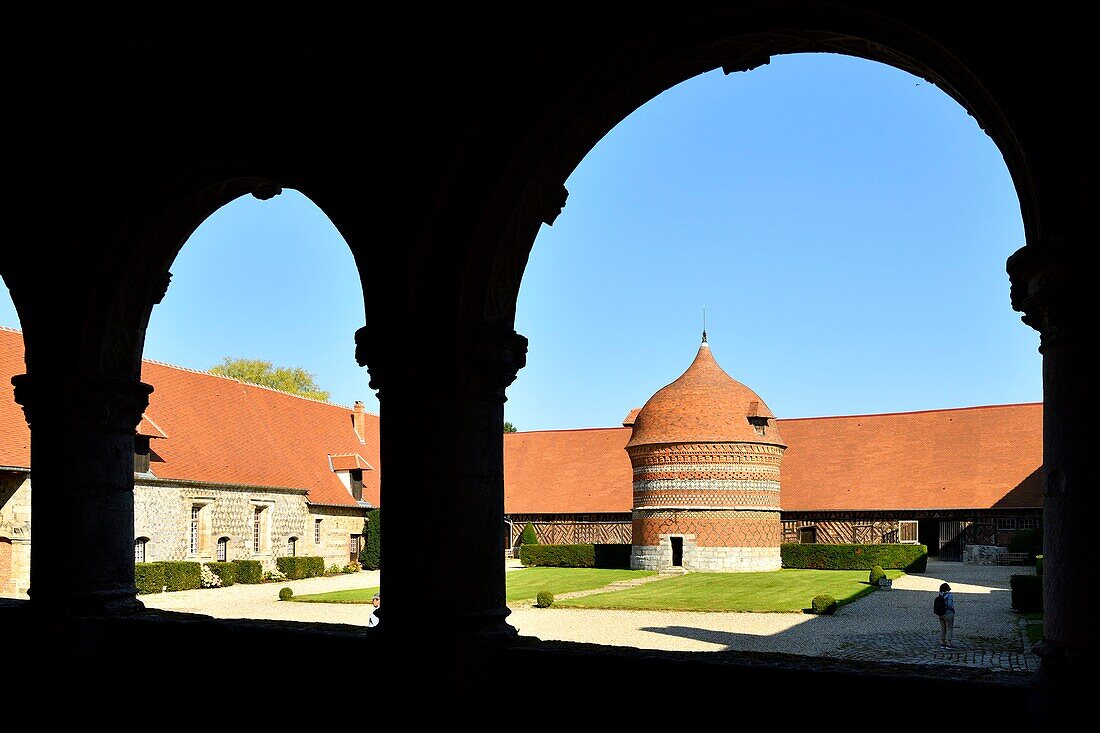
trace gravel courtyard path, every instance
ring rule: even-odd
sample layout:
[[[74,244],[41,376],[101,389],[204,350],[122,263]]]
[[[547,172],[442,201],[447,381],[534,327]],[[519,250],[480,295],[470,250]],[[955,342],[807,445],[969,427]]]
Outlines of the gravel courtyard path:
[[[1028,673],[1037,670],[1037,661],[1024,640],[1023,629],[1010,607],[1009,576],[1034,571],[1030,568],[977,566],[930,561],[926,573],[899,577],[891,591],[877,591],[829,616],[781,613],[721,613],[595,610],[558,608],[540,609],[527,604],[514,604],[509,621],[522,635],[545,639],[628,646],[645,649],[696,651],[743,650],[934,665],[956,665]],[[148,608],[199,613],[221,618],[255,618],[365,625],[370,605],[279,602],[278,589],[289,585],[297,595],[379,585],[378,571],[332,577],[141,596]],[[956,597],[955,650],[940,649],[938,623],[931,611],[933,597],[942,581],[950,582]],[[508,572],[524,572],[510,562]]]

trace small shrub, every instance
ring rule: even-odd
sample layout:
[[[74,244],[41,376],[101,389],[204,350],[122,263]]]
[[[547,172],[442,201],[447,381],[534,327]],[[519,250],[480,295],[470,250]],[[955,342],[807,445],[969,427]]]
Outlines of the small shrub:
[[[157,593],[162,592],[165,582],[164,565],[158,562],[148,562],[146,563],[135,563],[135,584],[139,594]]]
[[[324,575],[337,575],[343,573],[340,567],[334,563],[334,564],[330,565],[328,569]]]
[[[287,601],[291,599],[293,595],[293,590],[289,587],[284,587],[280,589],[279,594],[278,594],[280,601]]]
[[[235,567],[235,582],[243,584],[257,584],[262,582],[263,576],[262,562],[255,560],[233,560],[232,563]]]
[[[183,561],[165,561],[160,563],[164,568],[164,583],[169,591],[191,590],[200,588],[202,581],[201,564],[197,562]]]
[[[1020,613],[1039,612],[1043,611],[1042,577],[1036,575],[1012,575],[1010,579],[1011,597],[1011,607]]]
[[[236,578],[236,566],[229,562],[210,562],[204,566],[220,578],[222,587],[226,587],[234,585]]]
[[[819,594],[812,599],[811,608],[814,614],[825,615],[833,615],[837,609],[837,602],[831,595],[825,594]]]
[[[551,607],[554,602],[554,597],[552,593],[546,590],[537,592],[535,607],[544,608]]]
[[[361,564],[356,561],[352,561],[345,567],[344,572],[347,573],[353,573],[361,571]]]
[[[531,522],[527,522],[522,531],[519,540],[519,545],[538,545],[539,543],[536,532]]]
[[[1036,571],[1036,575],[1040,577],[1043,575],[1043,560],[1044,556],[1040,554],[1041,555],[1037,555],[1035,565]]]
[[[886,573],[880,565],[876,565],[872,567],[869,576],[869,582],[872,584],[878,584],[879,580],[886,577]]]

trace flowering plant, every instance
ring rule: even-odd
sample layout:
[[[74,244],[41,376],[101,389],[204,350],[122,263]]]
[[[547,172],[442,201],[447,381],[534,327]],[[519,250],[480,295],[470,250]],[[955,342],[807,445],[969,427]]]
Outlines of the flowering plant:
[[[205,588],[222,587],[222,581],[220,577],[211,570],[205,563],[201,568],[201,586]]]

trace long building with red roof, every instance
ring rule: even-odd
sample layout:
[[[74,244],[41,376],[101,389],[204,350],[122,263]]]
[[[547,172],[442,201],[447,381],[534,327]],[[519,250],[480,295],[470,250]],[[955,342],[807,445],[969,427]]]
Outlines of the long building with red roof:
[[[379,505],[380,479],[378,417],[365,411],[361,402],[350,408],[314,400],[208,373],[148,360],[143,362],[142,380],[155,387],[135,435],[135,561],[256,559],[272,571],[276,557],[290,555],[323,556],[327,565],[344,566],[357,559],[365,532],[366,511]],[[24,371],[22,333],[0,327],[0,364],[8,392],[0,407],[0,592],[25,592],[29,579],[31,511],[30,432],[22,411],[14,400],[10,378]]]
[[[328,565],[350,563],[364,539],[366,511],[380,505],[379,417],[356,405],[350,408],[305,398],[191,369],[145,360],[141,379],[155,387],[135,438],[135,559],[260,559],[269,569],[281,555],[322,555]],[[1038,526],[1041,514],[1042,403],[1026,403],[888,414],[772,420],[787,447],[782,461],[781,524],[783,541],[852,542],[919,541],[944,559],[959,558],[964,544],[1004,544],[1014,531]],[[514,546],[524,525],[531,521],[543,542],[631,543],[633,471],[627,449],[639,410],[631,410],[621,427],[523,432],[504,434],[506,547]],[[25,371],[21,332],[0,327],[0,364],[8,392],[0,402],[0,593],[25,592],[29,578],[30,536],[30,432],[10,386],[10,377]]]

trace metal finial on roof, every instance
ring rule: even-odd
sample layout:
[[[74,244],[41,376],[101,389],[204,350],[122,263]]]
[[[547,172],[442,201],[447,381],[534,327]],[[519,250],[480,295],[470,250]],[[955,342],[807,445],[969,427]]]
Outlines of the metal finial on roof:
[[[706,315],[705,304],[703,307],[703,324],[702,339],[702,343],[707,343],[706,324]]]

